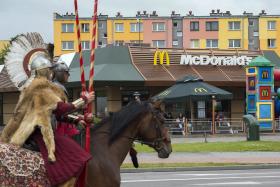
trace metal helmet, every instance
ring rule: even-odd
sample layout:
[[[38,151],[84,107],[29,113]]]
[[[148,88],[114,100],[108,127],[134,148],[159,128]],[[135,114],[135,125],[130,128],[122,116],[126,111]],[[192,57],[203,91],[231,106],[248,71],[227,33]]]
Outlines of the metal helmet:
[[[65,62],[61,61],[59,62],[57,62],[54,66],[53,70],[54,74],[54,80],[59,82],[61,83],[65,83],[68,81],[65,78],[64,74],[66,73],[69,74],[69,68]]]
[[[31,59],[30,67],[31,71],[38,70],[46,68],[51,68],[52,66],[52,64],[48,58],[42,53],[38,54],[36,54],[36,56]]]

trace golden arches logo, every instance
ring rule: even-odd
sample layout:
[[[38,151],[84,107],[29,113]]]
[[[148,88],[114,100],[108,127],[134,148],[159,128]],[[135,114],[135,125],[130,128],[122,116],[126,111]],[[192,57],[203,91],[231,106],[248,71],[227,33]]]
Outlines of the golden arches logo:
[[[263,91],[262,89],[262,96],[264,97],[268,97],[269,95],[268,90],[264,89]]]
[[[255,80],[250,80],[249,84],[251,88],[252,87],[255,87]]]
[[[166,63],[168,65],[170,65],[170,60],[168,52],[166,50],[162,51],[159,51],[157,50],[154,55],[154,65],[157,65],[157,60],[159,56],[159,62],[162,66],[164,63],[164,58]]]
[[[201,92],[199,93],[205,92],[209,92],[204,88],[196,88],[194,90],[196,93]]]
[[[268,71],[263,71],[262,73],[262,77],[263,79],[267,79],[269,76],[268,75]]]

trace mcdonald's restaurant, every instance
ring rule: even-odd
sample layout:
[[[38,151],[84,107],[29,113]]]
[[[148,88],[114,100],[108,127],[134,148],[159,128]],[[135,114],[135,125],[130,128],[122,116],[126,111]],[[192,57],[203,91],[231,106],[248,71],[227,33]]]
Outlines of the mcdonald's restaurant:
[[[193,76],[209,84],[232,94],[232,98],[215,98],[215,94],[212,95],[212,99],[193,98],[185,102],[175,101],[165,102],[165,112],[175,119],[181,113],[190,121],[194,121],[198,120],[203,121],[207,120],[211,121],[213,117],[213,99],[215,99],[215,106],[214,110],[219,112],[229,119],[242,119],[246,109],[246,75],[245,66],[255,57],[262,55],[271,61],[276,67],[280,67],[280,59],[275,52],[271,51],[216,50],[198,49],[159,49],[147,47],[119,46],[112,46],[104,48],[100,48],[96,50],[96,56],[94,70],[94,88],[96,92],[96,97],[94,107],[95,114],[101,117],[108,115],[111,112],[117,111],[127,104],[137,96],[143,101],[155,96],[173,85],[179,80],[186,76]],[[6,124],[18,99],[19,93],[10,80],[4,67],[0,74],[0,124]],[[79,58],[79,54],[74,54],[71,58],[67,58],[70,69],[70,76],[69,81],[66,86],[70,96],[70,100],[79,97],[81,91]],[[85,75],[88,80],[89,74],[90,51],[84,51],[83,56],[85,67]],[[203,88],[198,87],[193,89],[198,93],[208,92]]]

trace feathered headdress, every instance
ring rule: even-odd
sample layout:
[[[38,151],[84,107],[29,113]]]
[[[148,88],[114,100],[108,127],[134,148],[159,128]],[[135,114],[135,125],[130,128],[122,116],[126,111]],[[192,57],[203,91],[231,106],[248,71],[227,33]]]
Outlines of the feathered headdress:
[[[35,57],[38,57],[38,55],[43,56],[46,58],[46,55],[49,56],[47,49],[47,45],[44,42],[40,34],[39,33],[31,32],[33,33],[22,34],[20,35],[13,41],[12,42],[8,52],[5,58],[5,66],[12,82],[13,82],[15,86],[21,90],[28,81],[29,83],[35,78],[33,77],[36,76],[31,73],[30,64]]]

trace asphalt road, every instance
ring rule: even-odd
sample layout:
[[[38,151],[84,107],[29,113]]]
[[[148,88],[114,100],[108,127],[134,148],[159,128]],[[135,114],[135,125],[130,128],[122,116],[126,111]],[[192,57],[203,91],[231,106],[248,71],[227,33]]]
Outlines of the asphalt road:
[[[182,187],[186,186],[195,187],[203,186],[222,187],[238,187],[242,186],[247,187],[251,186],[280,187],[280,169],[256,169],[254,170],[228,170],[206,171],[202,171],[170,172],[155,172],[133,173],[121,173],[122,179],[121,187]]]

